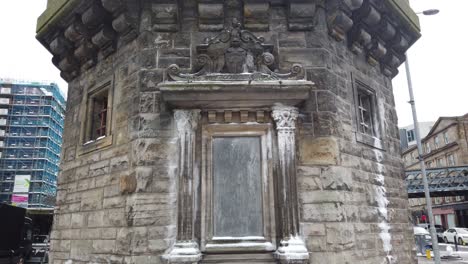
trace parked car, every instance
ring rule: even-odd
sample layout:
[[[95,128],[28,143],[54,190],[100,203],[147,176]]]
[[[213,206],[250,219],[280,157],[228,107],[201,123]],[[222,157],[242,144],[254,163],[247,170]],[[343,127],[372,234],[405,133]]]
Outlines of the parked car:
[[[456,228],[450,228],[446,231],[443,234],[444,242],[447,243],[455,243],[455,240],[458,244],[463,245],[467,242],[468,242],[468,229],[466,228],[460,228],[454,227]]]
[[[436,234],[437,234],[438,242],[444,242],[443,238],[443,234],[445,230],[442,225],[439,225],[435,224]],[[418,224],[419,227],[422,227],[429,231],[430,227],[431,226],[427,223],[423,223],[425,224]]]
[[[417,226],[414,226],[413,229],[417,248],[419,253],[424,254],[426,250],[427,249],[432,249],[432,242],[430,234],[425,228]]]

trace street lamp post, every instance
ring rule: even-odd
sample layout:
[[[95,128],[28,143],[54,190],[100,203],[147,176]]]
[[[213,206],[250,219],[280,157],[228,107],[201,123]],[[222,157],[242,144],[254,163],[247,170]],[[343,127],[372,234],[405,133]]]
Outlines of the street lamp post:
[[[421,169],[423,181],[426,203],[426,209],[427,209],[430,226],[430,232],[431,236],[434,255],[435,264],[440,264],[441,262],[440,254],[437,237],[436,231],[434,223],[434,218],[432,210],[432,203],[429,190],[427,177],[425,163],[423,157],[423,152],[422,147],[419,127],[412,84],[412,83],[409,65],[408,57],[406,54],[405,66],[408,85],[408,88],[410,99],[409,103],[411,104],[414,127],[415,134],[418,152],[418,157]],[[438,11],[440,10],[433,9],[427,10],[416,14],[430,15],[434,15],[440,12]]]
[[[417,12],[416,14],[422,14],[427,16],[431,15],[435,15],[439,13],[439,10],[437,9],[428,9],[430,10],[425,10],[421,12]]]
[[[410,99],[409,103],[411,104],[415,134],[418,152],[418,157],[421,169],[423,181],[426,203],[426,209],[427,209],[430,226],[430,232],[432,241],[435,263],[440,264],[440,252],[439,250],[437,236],[434,224],[434,219],[432,209],[432,203],[429,190],[427,177],[425,163],[424,163],[422,146],[421,142],[419,126],[417,116],[414,97],[410,72],[409,67],[408,57],[407,56],[405,63],[406,72]]]

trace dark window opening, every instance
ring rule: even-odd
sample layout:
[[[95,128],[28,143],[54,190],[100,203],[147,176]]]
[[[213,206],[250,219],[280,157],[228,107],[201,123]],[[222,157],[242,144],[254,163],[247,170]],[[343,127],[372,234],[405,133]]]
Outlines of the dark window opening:
[[[373,105],[373,99],[374,101],[373,94],[363,90],[358,89],[358,104],[359,126],[359,132],[370,135],[375,137],[375,132],[373,116],[374,112]]]
[[[407,136],[408,142],[411,142],[415,140],[414,130],[408,130],[407,132]]]
[[[91,95],[90,94],[88,106],[91,108],[88,111],[88,117],[87,134],[88,136],[86,141],[91,141],[99,139],[106,136],[107,132],[108,124],[108,89],[105,89]]]
[[[106,135],[107,110],[107,97],[104,97],[100,98],[94,98],[93,103],[93,127],[94,133],[93,138],[98,138]]]

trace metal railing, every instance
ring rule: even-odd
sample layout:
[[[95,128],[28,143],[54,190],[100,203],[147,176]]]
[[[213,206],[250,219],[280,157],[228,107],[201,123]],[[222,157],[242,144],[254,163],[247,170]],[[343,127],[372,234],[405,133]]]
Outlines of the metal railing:
[[[432,197],[457,196],[468,194],[468,166],[459,166],[457,167],[451,167],[431,169],[426,169],[429,188]],[[405,177],[407,188],[409,198],[419,198],[424,197],[424,188],[421,170],[414,170],[412,171],[406,171],[406,177]]]

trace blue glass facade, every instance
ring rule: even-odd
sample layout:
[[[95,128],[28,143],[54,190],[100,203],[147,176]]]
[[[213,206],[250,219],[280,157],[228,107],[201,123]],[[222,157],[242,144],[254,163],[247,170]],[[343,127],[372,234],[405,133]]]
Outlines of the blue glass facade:
[[[18,197],[23,200],[20,206],[37,209],[54,207],[60,158],[65,109],[65,100],[56,84],[30,83],[10,83],[0,82],[0,149],[1,153],[0,164],[0,202],[16,204]],[[18,187],[21,182],[20,180],[24,181],[27,185],[26,189]]]

